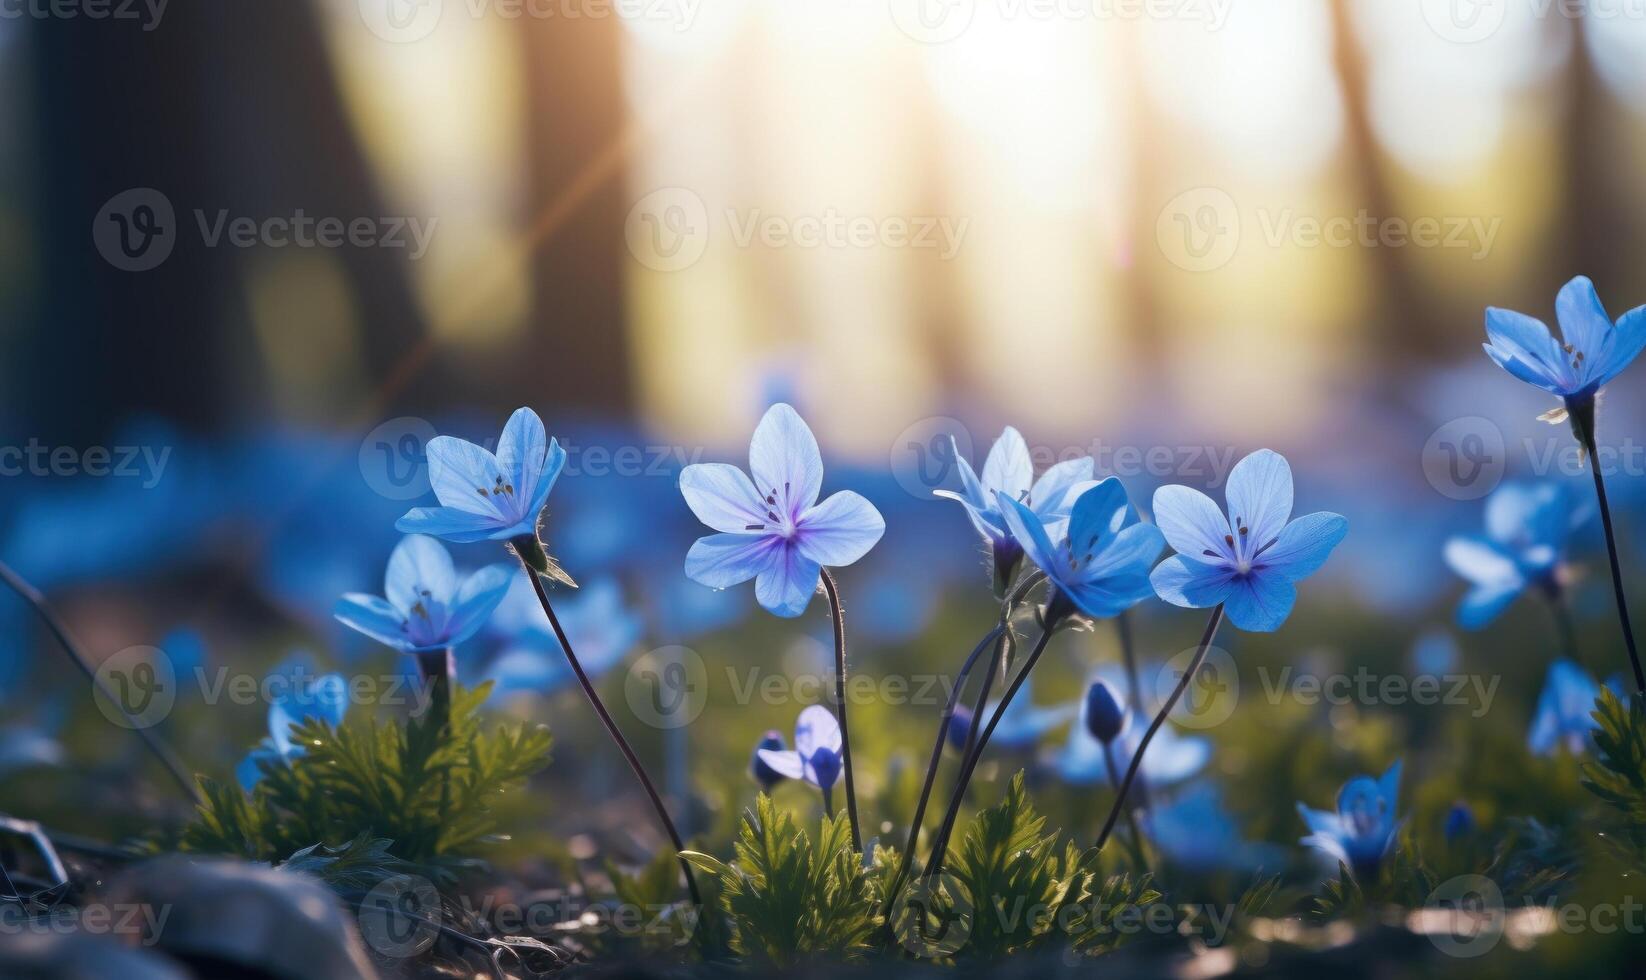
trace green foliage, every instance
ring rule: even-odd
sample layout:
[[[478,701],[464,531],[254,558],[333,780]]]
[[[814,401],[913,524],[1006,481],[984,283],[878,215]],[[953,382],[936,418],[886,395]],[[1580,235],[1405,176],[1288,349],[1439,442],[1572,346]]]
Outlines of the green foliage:
[[[1634,698],[1628,706],[1609,689],[1602,687],[1593,716],[1600,726],[1593,735],[1599,752],[1597,762],[1583,766],[1583,786],[1621,815],[1621,833],[1607,837],[1613,856],[1628,863],[1636,873],[1646,873],[1646,699]]]
[[[1309,918],[1317,922],[1323,922],[1338,918],[1358,916],[1363,912],[1366,904],[1364,893],[1346,864],[1339,862],[1338,875],[1335,879],[1327,879],[1323,884],[1320,891],[1313,897],[1307,913]]]
[[[1072,948],[1087,955],[1096,955],[1116,949],[1135,932],[1135,923],[1146,908],[1161,900],[1163,894],[1152,887],[1152,873],[1134,879],[1128,874],[1115,875],[1099,883],[1099,876],[1092,870],[1084,870],[1076,875],[1072,900],[1076,915],[1066,917],[1065,931]],[[1082,857],[1083,869],[1096,869],[1096,851],[1088,851]]]
[[[859,958],[870,949],[870,938],[880,921],[875,901],[881,887],[876,881],[884,867],[866,868],[850,841],[849,825],[843,814],[834,819],[824,818],[815,841],[762,793],[753,812],[745,812],[732,865],[700,852],[688,851],[683,856],[719,884],[721,905],[733,926],[731,950],[752,961],[787,967],[817,956],[847,960]]]
[[[1041,835],[1046,821],[1029,804],[1021,771],[1012,779],[1002,802],[977,814],[948,865],[947,873],[963,888],[971,908],[971,924],[965,954],[993,958],[1030,947],[1054,930],[1056,912],[1063,906],[1080,865],[1077,852],[1057,848],[1057,834]]]
[[[307,859],[355,857],[363,839],[381,843],[374,852],[405,862],[430,877],[445,878],[457,866],[481,853],[494,830],[493,804],[546,764],[551,740],[546,727],[504,726],[485,732],[480,711],[490,685],[453,690],[449,723],[442,725],[427,717],[386,724],[360,711],[337,727],[313,718],[292,726],[292,740],[306,751],[288,762],[268,759],[261,763],[263,778],[249,795],[236,786],[201,779],[205,797],[196,820],[185,829],[181,846],[188,851],[228,854],[273,863],[301,854]]]
[[[662,850],[645,866],[630,874],[608,862],[606,869],[611,880],[617,902],[631,910],[642,911],[647,922],[656,924],[635,937],[616,936],[602,945],[627,956],[642,954],[678,954],[691,946],[703,960],[723,960],[730,956],[730,938],[726,919],[720,908],[720,887],[717,880],[698,880],[706,908],[698,909],[682,900],[681,863],[673,850]]]

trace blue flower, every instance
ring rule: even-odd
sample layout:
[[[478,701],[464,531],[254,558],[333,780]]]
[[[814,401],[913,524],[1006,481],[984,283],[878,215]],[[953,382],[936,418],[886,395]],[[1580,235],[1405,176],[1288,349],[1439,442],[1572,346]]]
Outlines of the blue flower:
[[[535,536],[538,516],[563,467],[567,456],[556,440],[546,440],[544,425],[532,409],[520,408],[511,416],[501,435],[496,454],[470,442],[443,435],[430,440],[426,450],[430,483],[442,507],[412,509],[395,524],[402,533],[428,534],[461,543]]]
[[[1446,840],[1451,843],[1474,832],[1476,825],[1476,818],[1472,809],[1466,802],[1458,801],[1449,809],[1444,825],[1443,833]]]
[[[761,758],[761,752],[784,752],[785,744],[782,734],[774,730],[768,730],[757,745],[751,761],[751,774],[761,786],[763,791],[769,794],[775,786],[785,778],[783,774],[775,770]]]
[[[494,682],[493,698],[516,693],[550,694],[575,682],[575,677],[526,577],[516,575],[493,619],[493,625],[508,638],[502,653],[485,671],[485,679]],[[556,607],[562,625],[590,679],[599,678],[615,668],[638,645],[645,629],[640,616],[624,604],[622,592],[615,579],[597,579]]]
[[[1163,600],[1185,608],[1207,608],[1223,603],[1230,622],[1244,631],[1265,632],[1277,630],[1288,617],[1296,598],[1295,584],[1320,568],[1347,531],[1347,520],[1338,514],[1320,512],[1289,521],[1293,505],[1293,481],[1289,464],[1280,454],[1264,449],[1245,457],[1230,473],[1226,489],[1230,520],[1207,495],[1180,485],[1162,486],[1154,496],[1155,520],[1177,554],[1162,562],[1151,575],[1154,588]]]
[[[1061,522],[1048,523],[1028,506],[997,491],[996,498],[1008,526],[1030,560],[1046,574],[1054,589],[1053,604],[1065,599],[1090,618],[1111,618],[1153,594],[1148,570],[1163,548],[1162,533],[1151,525],[1139,523],[1119,479],[1109,478],[1084,491],[1075,501],[1063,533],[1056,533]]]
[[[1646,344],[1646,307],[1637,308],[1614,323],[1587,277],[1574,278],[1557,297],[1556,312],[1564,340],[1556,340],[1545,323],[1529,316],[1496,308],[1486,310],[1487,343],[1483,347],[1492,360],[1515,377],[1573,403],[1589,402],[1600,388],[1626,369]]]
[[[1253,842],[1243,838],[1237,823],[1224,807],[1220,790],[1213,782],[1201,781],[1188,787],[1168,801],[1155,803],[1141,817],[1144,832],[1159,850],[1174,863],[1196,871],[1223,869],[1252,870],[1272,863],[1280,858],[1272,845]]]
[[[304,747],[291,742],[291,727],[313,718],[337,727],[344,720],[348,706],[348,684],[340,674],[331,674],[308,678],[300,667],[295,670],[280,668],[270,678],[272,698],[268,714],[269,735],[243,759],[236,769],[237,778],[245,790],[250,791],[262,778],[263,764],[289,764],[290,760],[304,754]]]
[[[1032,750],[1042,737],[1074,719],[1080,708],[1073,703],[1043,706],[1035,704],[1033,694],[1033,675],[1027,678],[991,735],[991,745],[997,745],[1009,750]],[[964,705],[957,705],[947,730],[948,743],[958,751],[963,751],[973,722],[971,709]],[[999,701],[992,701],[985,707],[985,719],[990,718],[998,707]]]
[[[934,494],[961,502],[974,527],[990,549],[997,586],[1006,586],[1023,553],[1023,548],[1008,526],[999,496],[1025,504],[1048,529],[1048,534],[1056,538],[1063,534],[1076,498],[1093,483],[1094,464],[1090,456],[1062,462],[1051,467],[1035,481],[1031,456],[1025,441],[1016,429],[1008,426],[990,449],[980,479],[951,437],[951,445],[962,486],[961,491],[939,490]]]
[[[1350,868],[1356,877],[1365,880],[1374,878],[1382,859],[1394,842],[1401,823],[1397,816],[1398,787],[1402,765],[1398,759],[1380,779],[1360,775],[1344,785],[1338,795],[1337,812],[1312,810],[1300,803],[1297,809],[1311,832],[1300,842],[1319,849]]]
[[[682,471],[679,485],[687,503],[699,520],[720,533],[697,539],[688,553],[684,569],[690,578],[712,588],[723,589],[754,579],[757,600],[769,611],[783,617],[799,617],[817,589],[821,568],[850,565],[877,544],[886,527],[880,514],[864,497],[849,491],[837,492],[819,504],[823,469],[816,439],[799,415],[785,403],[769,408],[750,441],[750,478],[729,464],[693,464]]]
[[[350,592],[340,599],[334,613],[339,621],[393,648],[407,652],[439,649],[456,645],[472,636],[493,612],[509,587],[510,569],[502,564],[481,568],[460,583],[447,550],[437,541],[424,535],[408,535],[395,547],[386,570],[385,598]]]
[[[840,775],[842,739],[838,723],[831,710],[819,705],[812,705],[802,710],[795,726],[795,750],[758,748],[756,754],[758,760],[783,777],[805,781],[820,788],[826,794],[831,790]]]
[[[1168,786],[1192,777],[1203,769],[1211,758],[1211,743],[1204,737],[1180,734],[1169,721],[1157,731],[1138,771],[1151,787]],[[1095,785],[1109,781],[1104,743],[1092,733],[1091,705],[1089,697],[1080,706],[1080,722],[1072,727],[1066,744],[1055,762],[1060,778],[1072,785]],[[1119,734],[1108,748],[1122,774],[1136,752],[1155,713],[1154,706],[1144,704],[1147,711],[1139,713],[1122,694],[1126,689],[1123,673],[1117,665],[1103,665],[1093,672],[1092,685],[1103,684],[1123,711]],[[1151,677],[1155,669],[1145,665],[1144,669]]]
[[[1453,537],[1446,542],[1443,556],[1450,567],[1472,585],[1456,614],[1461,627],[1472,630],[1485,627],[1529,587],[1535,586],[1552,595],[1559,593],[1561,568],[1566,553],[1569,534],[1577,519],[1564,486],[1553,482],[1536,484],[1506,483],[1489,496],[1485,507],[1486,536]]]
[[[1592,714],[1601,689],[1592,676],[1579,665],[1571,660],[1559,659],[1550,664],[1545,685],[1540,695],[1528,737],[1528,747],[1534,754],[1547,756],[1555,754],[1561,746],[1574,756],[1584,755],[1590,745],[1590,734],[1599,727]]]

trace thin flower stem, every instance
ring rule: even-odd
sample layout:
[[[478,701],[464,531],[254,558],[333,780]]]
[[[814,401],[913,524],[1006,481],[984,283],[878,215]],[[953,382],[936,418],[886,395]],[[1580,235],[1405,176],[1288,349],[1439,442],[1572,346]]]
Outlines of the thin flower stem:
[[[685,843],[643,765],[607,710],[577,658],[569,641],[553,609],[541,578],[523,556],[520,561],[531,582],[544,612],[573,672],[603,725],[624,756],[634,774],[641,783],[678,855],[685,850]],[[694,906],[702,907],[701,897],[690,863],[681,855],[679,859]]]
[[[1557,588],[1548,595],[1551,612],[1566,656],[1574,660],[1580,660],[1579,651],[1574,624],[1563,593]]]
[[[1220,603],[1213,610],[1203,637],[1191,663],[1145,733],[1131,760],[1125,777],[1118,788],[1116,799],[1097,840],[1096,846],[1099,851],[1106,843],[1123,808],[1127,794],[1136,777],[1146,751],[1155,735],[1179,700],[1205,660],[1223,618],[1224,608]]]
[[[1632,630],[1622,579],[1618,550],[1603,476],[1599,463],[1592,416],[1583,434],[1587,454],[1594,481],[1607,547],[1616,605],[1638,692],[1642,698],[1646,698],[1646,675],[1643,671]]]
[[[1116,620],[1117,628],[1128,685],[1128,703],[1134,712],[1141,713],[1143,701],[1136,660],[1134,637],[1131,625],[1130,610],[1120,612]],[[1139,806],[1147,809],[1149,805],[1149,794],[1146,780],[1140,773],[1137,783]]]
[[[0,561],[0,577],[9,587],[30,604],[71,659],[103,697],[106,703],[115,707],[128,721],[127,727],[136,732],[191,800],[198,804],[205,803],[203,795],[179,758],[150,726],[146,726],[133,716],[84,655],[63,622],[42,594],[6,564]]]
[[[909,869],[942,755],[942,751],[960,694],[972,669],[984,650],[1005,632],[1005,626],[997,626],[978,643],[966,660],[957,678],[944,709],[923,785],[911,822],[908,837],[897,873],[887,891],[887,899],[884,914],[889,915],[896,897]]]
[[[824,567],[819,573],[831,608],[836,659],[835,707],[842,738],[842,762],[846,801],[854,850],[862,852],[847,713],[845,695],[847,663],[844,616],[838,586],[831,572]]]
[[[1142,838],[1133,809],[1126,809],[1126,816],[1131,842],[1130,848],[1138,874],[1146,873],[1148,869],[1147,861],[1143,850]],[[1112,787],[1118,793],[1120,789],[1120,776],[1113,757],[1112,744],[1104,744],[1102,748],[1104,759]]]
[[[1056,615],[1048,612],[1045,626],[1032,651],[1004,693],[1001,703],[992,713],[987,726],[983,731],[974,752],[965,760],[959,784],[952,798],[925,874],[928,880],[940,875],[949,837],[955,825],[966,788],[993,733],[1012,701],[1045,650],[1054,631]],[[1048,605],[1058,601],[1054,595]]]
[[[964,663],[953,686],[941,717],[926,775],[913,817],[898,871],[886,893],[887,897],[883,914],[889,917],[903,882],[910,868],[927,807],[957,704],[975,665],[981,655],[995,640],[1008,635],[1010,619],[1017,605],[1045,576],[1037,572],[1024,578],[1003,602],[998,625],[978,643]],[[968,731],[975,731],[977,713]]]

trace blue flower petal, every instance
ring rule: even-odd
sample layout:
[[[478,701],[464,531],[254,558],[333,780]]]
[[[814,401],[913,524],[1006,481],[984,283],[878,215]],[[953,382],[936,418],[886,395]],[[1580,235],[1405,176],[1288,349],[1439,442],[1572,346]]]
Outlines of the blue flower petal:
[[[826,567],[842,567],[853,563],[864,556],[881,538],[885,529],[884,519],[870,502],[855,492],[841,490],[803,514],[798,524],[795,545],[805,557]]]
[[[531,525],[526,528],[527,532],[535,531],[536,521],[565,466],[568,454],[556,439],[550,439],[546,458],[541,471],[537,479],[536,488],[523,515],[523,522]]]
[[[1275,543],[1259,558],[1267,569],[1295,582],[1312,574],[1323,565],[1335,547],[1346,535],[1348,527],[1346,518],[1332,513],[1320,512],[1301,517],[1285,526]]]
[[[494,516],[477,514],[449,507],[425,508],[411,509],[395,523],[396,530],[409,534],[425,534],[456,543],[470,543],[508,536]]]
[[[1503,584],[1476,586],[1466,595],[1457,612],[1457,622],[1461,628],[1472,631],[1482,629],[1496,619],[1524,590],[1524,583],[1512,582]]]
[[[747,475],[733,465],[718,463],[701,463],[684,467],[679,478],[679,487],[688,506],[700,522],[718,531],[730,533],[742,533],[773,523],[767,512],[772,507],[764,502]]]
[[[531,408],[522,407],[514,412],[506,423],[497,445],[496,460],[507,483],[513,487],[517,496],[534,495],[539,486],[548,452],[546,434],[542,421]]]
[[[795,751],[760,749],[756,751],[759,759],[776,772],[787,778],[797,780],[805,779],[806,767],[799,753]]]
[[[1588,277],[1580,276],[1570,281],[1558,294],[1556,302],[1557,319],[1563,336],[1567,344],[1591,357],[1601,349],[1601,345],[1613,328],[1613,321],[1600,299],[1593,283]]]
[[[1271,450],[1263,449],[1245,456],[1230,472],[1225,490],[1228,507],[1228,526],[1245,526],[1253,543],[1248,548],[1248,552],[1275,539],[1285,527],[1293,506],[1293,479],[1290,466],[1283,456]]]
[[[982,484],[988,492],[1000,492],[1014,500],[1022,500],[1030,491],[1033,478],[1033,462],[1024,439],[1017,429],[1007,426],[992,447],[986,459],[982,473]]]
[[[447,645],[455,646],[469,639],[487,620],[508,592],[514,570],[512,566],[495,564],[479,569],[464,581],[453,602],[446,625]]]
[[[429,441],[426,451],[431,486],[442,505],[469,513],[487,516],[505,523],[505,515],[494,502],[493,490],[508,482],[495,456],[482,447],[450,436],[437,436]]]
[[[385,598],[405,615],[419,602],[448,605],[457,589],[456,573],[450,556],[446,549],[433,537],[415,534],[404,537],[391,553],[385,576]]]
[[[1094,461],[1088,456],[1058,463],[1049,468],[1034,483],[1029,495],[1030,507],[1045,521],[1051,521],[1069,512],[1075,501],[1077,488],[1092,481],[1094,477]]]
[[[1198,562],[1211,558],[1216,561],[1233,562],[1233,554],[1227,540],[1230,533],[1228,522],[1215,503],[1202,492],[1180,485],[1168,485],[1157,489],[1153,499],[1154,521],[1174,550]]]
[[[815,504],[820,494],[823,470],[820,452],[814,434],[791,406],[781,403],[770,407],[755,430],[750,447],[750,471],[759,494],[772,496],[780,514],[793,517]]]
[[[1597,385],[1606,384],[1627,368],[1646,346],[1646,307],[1640,307],[1626,314],[1620,319],[1602,350],[1590,367],[1592,382]]]
[[[769,554],[769,559],[756,578],[756,598],[765,609],[780,617],[793,618],[803,613],[817,589],[821,568],[818,563],[804,556],[799,549],[780,542]]]
[[[804,757],[810,757],[819,749],[827,749],[838,752],[844,743],[836,715],[829,709],[820,705],[809,705],[800,712],[795,727],[795,749]]]
[[[335,618],[354,629],[394,649],[408,650],[412,648],[404,632],[404,620],[401,613],[384,598],[357,593],[350,593],[341,597],[334,610]]]
[[[1176,554],[1157,565],[1149,577],[1157,595],[1164,601],[1183,608],[1209,608],[1226,601],[1234,589],[1234,575],[1227,567],[1209,565]]]
[[[1056,550],[1041,522],[1027,506],[997,490],[996,499],[1013,539],[1021,546],[1031,562],[1044,571],[1057,569],[1056,560]]]
[[[1572,386],[1559,345],[1543,321],[1516,312],[1497,308],[1486,310],[1487,352],[1494,361],[1521,380],[1557,394],[1570,390]]]
[[[1123,485],[1118,479],[1110,477],[1087,490],[1074,502],[1067,530],[1067,537],[1072,555],[1083,557],[1087,554],[1094,554],[1106,548],[1114,537],[1126,523],[1126,513],[1131,506]],[[1037,516],[1034,523],[1041,523]]]
[[[1452,570],[1465,579],[1477,585],[1494,587],[1507,586],[1519,586],[1522,582],[1522,576],[1512,557],[1508,555],[1489,542],[1476,538],[1458,536],[1447,540],[1443,550],[1443,557]]]
[[[1084,569],[1085,574],[1092,579],[1100,579],[1123,571],[1140,573],[1144,579],[1165,546],[1164,536],[1156,526],[1138,523],[1122,529],[1095,557],[1091,564]]]
[[[1234,587],[1225,601],[1226,613],[1231,624],[1248,632],[1271,632],[1278,629],[1288,617],[1296,599],[1295,585],[1285,577],[1271,572],[1255,572],[1235,579]]]
[[[759,575],[780,558],[783,548],[781,539],[768,535],[722,533],[699,538],[692,546],[685,561],[685,574],[692,579],[711,588],[722,589],[743,583]]]

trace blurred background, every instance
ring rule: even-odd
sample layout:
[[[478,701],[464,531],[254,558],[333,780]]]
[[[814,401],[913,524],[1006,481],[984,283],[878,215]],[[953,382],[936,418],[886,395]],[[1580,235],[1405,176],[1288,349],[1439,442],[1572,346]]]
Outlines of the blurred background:
[[[399,513],[429,499],[420,446],[437,431],[493,440],[509,410],[530,404],[574,453],[550,506],[547,541],[570,571],[624,611],[590,613],[618,668],[649,647],[688,643],[712,664],[799,673],[829,662],[821,603],[796,624],[765,617],[746,589],[713,595],[679,574],[696,526],[674,487],[682,463],[743,460],[752,424],[773,400],[793,401],[824,442],[827,489],[860,489],[887,514],[887,539],[842,581],[864,671],[952,670],[993,616],[981,554],[959,507],[930,495],[954,479],[946,437],[979,462],[1004,424],[1022,429],[1040,464],[1091,453],[1145,511],[1154,485],[1179,481],[1216,491],[1233,460],[1266,445],[1293,459],[1300,512],[1328,508],[1350,516],[1352,533],[1279,637],[1230,637],[1241,664],[1380,665],[1395,672],[1466,662],[1506,678],[1493,734],[1443,739],[1469,712],[1241,707],[1212,766],[1223,777],[1280,774],[1233,791],[1253,838],[1296,840],[1295,798],[1325,807],[1342,776],[1383,770],[1396,754],[1441,779],[1423,797],[1432,816],[1470,789],[1557,819],[1576,770],[1559,775],[1565,798],[1458,769],[1485,738],[1518,746],[1556,639],[1542,609],[1520,609],[1486,635],[1450,627],[1461,585],[1439,560],[1446,535],[1481,528],[1481,499],[1506,478],[1554,479],[1591,492],[1567,431],[1535,421],[1553,402],[1496,370],[1479,350],[1488,304],[1552,319],[1555,292],[1575,274],[1591,275],[1615,314],[1646,302],[1646,4],[1523,0],[1163,0],[1157,3],[1006,0],[304,0],[153,0],[101,18],[71,4],[0,7],[0,446],[21,450],[0,482],[0,557],[53,596],[96,655],[156,645],[181,672],[198,663],[261,671],[298,652],[330,666],[388,658],[330,620],[339,593],[378,590]],[[0,804],[129,794],[142,746],[96,720],[77,677],[11,597],[0,598],[0,713],[38,738],[0,781]],[[761,730],[790,730],[797,705],[711,702],[688,738],[627,721],[698,807],[687,824],[721,831],[754,790],[742,773]],[[564,677],[543,681],[509,709],[553,725],[561,743],[549,779],[620,808],[638,805]],[[867,793],[891,821],[939,706],[870,706]],[[224,777],[265,728],[261,709],[183,704],[165,726],[195,767]],[[1644,499],[1639,369],[1613,384],[1600,421],[1627,543]],[[1589,574],[1575,594],[1590,669],[1605,676],[1622,664],[1592,521],[1573,547]],[[1104,629],[1062,645],[1038,683],[1041,701],[1071,703],[1092,665],[1116,659]],[[1157,605],[1140,616],[1145,655],[1161,660],[1192,643],[1200,621]],[[591,806],[544,817],[545,832],[636,834]],[[466,678],[484,677],[520,640],[488,634],[462,655]],[[1078,824],[1094,806],[1076,794],[1060,815]],[[458,553],[469,566],[500,557],[479,546]],[[34,766],[83,766],[43,782]]]

